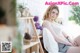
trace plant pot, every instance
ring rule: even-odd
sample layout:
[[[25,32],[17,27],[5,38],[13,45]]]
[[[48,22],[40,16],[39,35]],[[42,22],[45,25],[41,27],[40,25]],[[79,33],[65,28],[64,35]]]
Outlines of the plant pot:
[[[26,45],[30,44],[31,40],[25,39],[23,39],[24,46],[25,45]]]

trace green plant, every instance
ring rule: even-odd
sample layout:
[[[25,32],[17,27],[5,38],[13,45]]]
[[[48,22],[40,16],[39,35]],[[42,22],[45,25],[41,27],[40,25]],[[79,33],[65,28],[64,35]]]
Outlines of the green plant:
[[[17,32],[16,36],[13,40],[12,43],[12,47],[15,48],[17,53],[22,53],[22,36],[19,31],[15,31]],[[12,14],[16,21],[16,26],[18,29],[19,24],[16,17],[16,11],[17,9],[16,4],[16,0],[12,0],[11,3],[10,7],[11,5],[10,13]],[[8,52],[11,53],[13,52]]]
[[[23,17],[22,13],[24,12],[22,11],[26,8],[21,4],[18,5],[18,10],[20,11],[21,15],[21,17]]]
[[[18,53],[22,53],[22,36],[18,30],[18,33],[16,37],[15,36],[14,45],[13,45],[15,49],[16,47],[16,52]]]
[[[72,12],[71,10],[72,16],[68,18],[70,19],[68,20],[73,20],[78,24],[80,25],[80,6],[71,6],[72,8]]]
[[[10,9],[11,7],[10,11],[15,18],[16,18],[16,0],[11,0],[11,2]]]

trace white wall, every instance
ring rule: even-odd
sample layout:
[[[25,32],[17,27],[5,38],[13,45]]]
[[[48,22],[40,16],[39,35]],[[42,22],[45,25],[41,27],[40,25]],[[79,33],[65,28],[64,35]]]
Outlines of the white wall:
[[[48,6],[49,5],[45,5],[45,2],[48,1],[54,1],[52,0],[39,0],[41,1],[37,0],[32,1],[34,0],[17,0],[17,3],[22,3],[27,7],[28,7],[32,15],[35,16],[35,15],[39,16],[40,20],[41,23],[42,21],[42,19],[45,12]],[[67,20],[70,15],[71,15],[69,9],[70,11],[70,6],[65,6],[61,5],[63,6],[59,6],[60,10],[60,13],[59,18],[63,18],[64,21],[64,19]],[[59,0],[53,0],[56,1],[61,1]],[[66,2],[70,1],[70,0],[67,0],[68,1]],[[65,0],[63,0],[63,1],[67,1]],[[76,1],[74,0],[72,0],[72,1]],[[76,0],[77,1],[79,0]]]

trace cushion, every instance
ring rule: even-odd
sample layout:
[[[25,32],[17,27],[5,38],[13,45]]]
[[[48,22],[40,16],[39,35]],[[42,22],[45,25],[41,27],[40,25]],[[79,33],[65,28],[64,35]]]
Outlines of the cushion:
[[[58,45],[54,38],[54,37],[50,31],[46,28],[43,28],[43,40],[44,48],[50,53],[58,53],[58,49],[59,51],[58,46]]]

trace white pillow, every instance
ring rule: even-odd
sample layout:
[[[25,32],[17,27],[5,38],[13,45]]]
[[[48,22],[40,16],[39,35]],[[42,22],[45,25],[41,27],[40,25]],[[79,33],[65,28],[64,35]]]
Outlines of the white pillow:
[[[46,50],[50,53],[58,53],[58,49],[59,51],[58,46],[58,45],[54,38],[52,34],[47,28],[43,28],[43,43]]]

